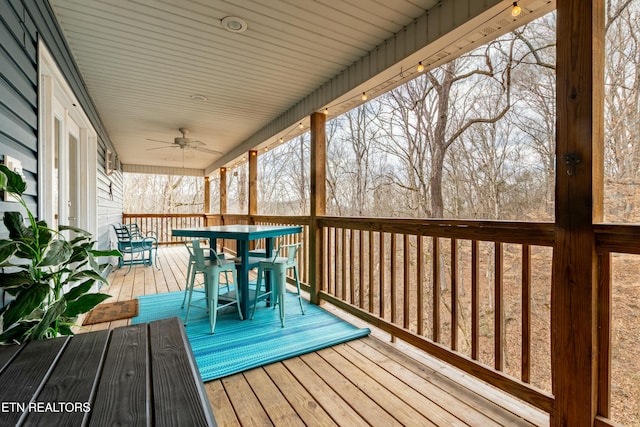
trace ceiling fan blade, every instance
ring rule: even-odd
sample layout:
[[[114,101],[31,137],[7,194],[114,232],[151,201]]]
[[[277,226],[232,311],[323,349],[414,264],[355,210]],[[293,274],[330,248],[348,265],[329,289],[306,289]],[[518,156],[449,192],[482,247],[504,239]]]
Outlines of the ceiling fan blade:
[[[169,142],[160,140],[152,139],[145,139],[148,141],[158,142],[166,144],[174,144],[174,142]]]
[[[211,154],[220,155],[224,154],[223,153],[219,151],[205,148],[194,146],[192,149],[203,152]]]
[[[177,147],[179,148],[178,144],[173,146],[158,147],[154,148],[146,149],[146,151],[150,151],[155,150],[164,149]]]
[[[188,145],[193,146],[191,147],[204,146],[206,145],[204,142],[196,140],[189,140]]]

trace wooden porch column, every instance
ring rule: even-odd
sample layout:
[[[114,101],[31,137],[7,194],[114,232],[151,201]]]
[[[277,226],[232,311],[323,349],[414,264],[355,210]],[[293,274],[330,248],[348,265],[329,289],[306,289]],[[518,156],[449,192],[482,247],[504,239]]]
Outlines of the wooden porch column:
[[[321,289],[323,281],[323,234],[322,229],[318,224],[318,217],[325,215],[326,211],[326,115],[321,113],[313,113],[310,117],[310,210],[309,248],[310,300],[314,305],[319,303],[318,293]]]
[[[209,215],[210,211],[210,178],[207,174],[205,177],[204,175],[204,213]]]
[[[552,390],[555,397],[554,409],[551,415],[551,426],[591,426],[597,411],[598,322],[597,315],[597,257],[592,223],[601,221],[603,208],[603,124],[604,0],[557,0],[557,160],[555,206],[555,247],[551,301]]]
[[[253,216],[257,214],[258,209],[257,196],[257,176],[258,158],[257,151],[251,150],[249,153],[249,180],[248,209],[249,221],[252,225],[254,223]]]
[[[220,198],[219,213],[221,217],[221,223],[224,224],[224,216],[227,212],[227,175],[226,177],[227,169],[223,166],[220,170],[220,186],[219,190]]]

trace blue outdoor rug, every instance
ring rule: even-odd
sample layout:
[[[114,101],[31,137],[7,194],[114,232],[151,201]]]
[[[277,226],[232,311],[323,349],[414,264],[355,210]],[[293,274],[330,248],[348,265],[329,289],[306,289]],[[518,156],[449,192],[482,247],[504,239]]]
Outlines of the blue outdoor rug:
[[[292,294],[287,294],[285,321],[285,328],[281,327],[278,308],[266,307],[263,301],[259,302],[253,320],[240,321],[235,305],[219,311],[214,335],[211,335],[206,311],[192,307],[186,331],[203,381],[208,381],[314,351],[368,335],[369,329],[359,329],[317,306],[303,300],[306,315],[301,314],[298,301],[294,299]],[[183,319],[187,308],[180,309],[184,293],[180,291],[139,297],[139,315],[131,320],[133,324],[177,316]],[[201,298],[204,306],[203,294],[194,292],[193,299]]]

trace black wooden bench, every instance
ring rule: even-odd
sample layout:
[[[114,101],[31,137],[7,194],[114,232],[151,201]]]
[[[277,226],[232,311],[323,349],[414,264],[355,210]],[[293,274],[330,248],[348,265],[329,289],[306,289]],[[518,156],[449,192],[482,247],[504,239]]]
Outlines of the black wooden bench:
[[[0,426],[24,425],[69,426],[91,425],[102,426],[120,425],[175,426],[216,426],[215,420],[181,320],[176,317],[154,322],[80,334],[69,337],[35,341],[22,345],[0,346]]]

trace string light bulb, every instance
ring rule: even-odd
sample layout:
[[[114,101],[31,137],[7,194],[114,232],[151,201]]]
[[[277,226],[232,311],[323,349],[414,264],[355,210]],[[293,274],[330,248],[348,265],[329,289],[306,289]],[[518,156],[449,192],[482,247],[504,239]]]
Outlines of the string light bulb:
[[[416,68],[416,70],[420,73],[422,73],[425,69],[424,65],[421,63],[423,62],[419,62]]]
[[[280,143],[283,143],[284,141],[283,137],[280,137],[279,140]]]
[[[299,123],[299,128],[300,130],[304,129],[304,126],[302,122]]]
[[[366,101],[368,98],[367,94],[365,93],[367,92],[363,92],[361,96],[361,100],[364,101]]]
[[[328,115],[328,108],[325,108],[323,112],[325,115]]]
[[[522,10],[520,6],[518,6],[518,2],[514,2],[513,5],[513,7],[511,13],[512,16],[515,17],[519,16],[521,14]]]

